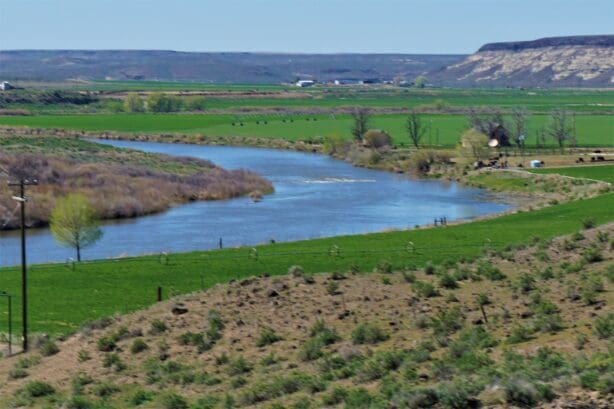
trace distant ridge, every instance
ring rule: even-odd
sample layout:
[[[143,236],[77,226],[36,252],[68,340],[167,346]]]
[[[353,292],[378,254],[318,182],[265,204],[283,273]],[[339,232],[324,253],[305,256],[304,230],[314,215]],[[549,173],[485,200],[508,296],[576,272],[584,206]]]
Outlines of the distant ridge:
[[[475,53],[445,68],[436,70],[426,75],[431,82],[439,86],[464,87],[542,87],[546,88],[565,87],[581,87],[614,88],[614,35],[595,35],[593,36],[576,36],[545,38],[532,41],[490,43],[483,46]]]
[[[319,81],[347,80],[351,82],[391,80],[398,76],[412,80],[417,76],[462,60],[466,55],[354,54],[310,54],[231,52],[183,52],[160,50],[12,50],[0,52],[0,80],[26,80],[63,81],[72,79],[89,80],[140,80],[196,82],[226,84],[239,83],[250,84],[276,84],[304,79],[315,79]]]
[[[572,46],[612,47],[614,47],[614,35],[591,35],[589,36],[576,36],[554,37],[545,38],[529,41],[507,42],[489,43],[481,47],[477,52],[494,51],[503,51],[508,50],[515,51],[538,48],[549,47]]]

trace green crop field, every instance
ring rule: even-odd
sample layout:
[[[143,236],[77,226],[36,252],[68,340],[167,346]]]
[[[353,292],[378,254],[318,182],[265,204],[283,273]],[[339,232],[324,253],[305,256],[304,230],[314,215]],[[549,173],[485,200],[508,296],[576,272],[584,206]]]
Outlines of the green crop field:
[[[535,169],[530,171],[534,173],[547,174],[559,174],[567,176],[605,181],[610,183],[614,183],[614,165],[599,165],[597,166],[583,166],[559,168]]]
[[[40,128],[54,128],[97,131],[195,133],[213,136],[249,136],[279,138],[291,140],[307,140],[317,137],[339,136],[349,138],[352,119],[346,115],[222,115],[142,114],[117,114],[113,115],[64,115],[8,116],[0,117],[0,125],[23,125]],[[600,115],[579,115],[575,117],[579,146],[595,146],[610,147],[614,146],[614,116]],[[467,126],[467,118],[463,115],[424,115],[423,120],[428,129],[424,138],[424,145],[454,146],[458,142],[459,136]],[[371,126],[389,131],[396,145],[407,145],[408,141],[405,131],[406,115],[378,115],[373,117]],[[545,115],[533,115],[529,121],[529,131],[528,146],[535,145],[537,129],[547,126],[549,118]],[[550,139],[549,145],[554,145]]]
[[[599,224],[614,220],[614,194],[610,193],[595,198],[558,205],[536,211],[513,214],[487,220],[446,227],[348,236],[260,246],[254,250],[244,248],[170,255],[168,259],[153,256],[80,263],[74,270],[63,264],[33,265],[29,271],[30,319],[31,331],[56,334],[71,332],[87,321],[103,316],[137,310],[155,302],[156,286],[162,286],[166,295],[190,292],[232,279],[261,274],[284,274],[291,265],[300,265],[309,273],[340,271],[346,271],[353,265],[361,271],[370,271],[380,262],[387,260],[397,269],[411,264],[422,265],[429,259],[437,263],[443,260],[477,256],[486,247],[502,248],[506,244],[527,242],[533,237],[548,238],[581,230],[581,221],[589,215]],[[19,268],[2,268],[0,272],[0,289],[19,295],[20,277]],[[0,304],[0,325],[5,332],[7,310]]]

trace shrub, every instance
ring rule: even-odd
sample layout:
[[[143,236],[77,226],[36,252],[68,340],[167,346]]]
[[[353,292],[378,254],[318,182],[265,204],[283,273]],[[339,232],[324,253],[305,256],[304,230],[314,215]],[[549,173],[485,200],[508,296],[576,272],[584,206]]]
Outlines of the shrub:
[[[526,380],[515,378],[516,379],[511,379],[504,383],[503,388],[506,402],[523,407],[532,407],[544,400],[551,400],[554,396],[549,386],[545,384],[533,384]]]
[[[271,328],[266,327],[262,329],[258,338],[256,341],[256,347],[262,347],[267,346],[282,340],[282,337],[277,335]]]
[[[302,348],[299,354],[300,359],[304,361],[311,361],[315,360],[319,358],[323,355],[322,348],[324,345],[322,341],[318,338],[310,338],[304,343]]]
[[[428,275],[433,275],[435,272],[436,267],[435,266],[431,261],[428,261],[425,266],[424,269],[424,273]]]
[[[46,357],[49,356],[57,354],[59,351],[59,349],[55,343],[51,340],[46,340],[39,348],[42,355]]]
[[[26,377],[29,375],[27,371],[25,369],[21,368],[12,368],[8,373],[8,378],[11,379],[21,379]]]
[[[91,359],[91,357],[88,351],[81,349],[78,353],[78,360],[79,362],[83,362],[87,361]]]
[[[455,289],[459,287],[459,286],[454,277],[448,273],[444,273],[440,278],[440,286],[444,288],[453,289]]]
[[[519,289],[522,293],[528,293],[535,289],[535,279],[530,275],[526,273],[523,273],[518,279],[516,283],[515,284],[515,288]]]
[[[477,273],[493,281],[497,281],[505,279],[506,277],[498,268],[491,264],[487,262],[483,262],[478,265]]]
[[[126,369],[126,365],[121,359],[119,355],[115,353],[106,353],[103,359],[103,367],[108,368],[114,368],[116,372],[120,372]]]
[[[587,247],[582,253],[583,258],[586,262],[591,263],[598,262],[603,260],[603,256],[601,252],[598,248],[594,247]]]
[[[154,335],[160,334],[164,332],[168,329],[166,325],[162,320],[157,319],[153,321],[152,320],[150,333]]]
[[[582,220],[582,225],[584,229],[590,229],[596,226],[596,222],[595,221],[593,218],[588,217]]]
[[[447,310],[443,310],[437,313],[435,317],[431,319],[431,325],[434,335],[438,338],[445,337],[453,333],[462,328],[464,318],[460,309],[456,307]]]
[[[245,374],[251,372],[252,366],[244,357],[240,357],[230,363],[227,371],[229,375],[233,376]]]
[[[329,345],[334,343],[340,340],[341,338],[338,334],[335,329],[327,327],[323,320],[317,320],[310,330],[310,337],[316,337],[321,340],[324,345]]]
[[[151,401],[153,400],[154,394],[153,392],[142,390],[144,389],[138,389],[138,390],[134,392],[134,393],[130,399],[130,403],[134,406],[138,406]]]
[[[516,325],[512,330],[510,334],[507,339],[507,343],[511,344],[515,344],[525,342],[531,339],[532,335],[532,331],[527,327],[520,325]]]
[[[49,396],[55,394],[55,390],[52,386],[45,382],[39,381],[30,381],[25,384],[21,390],[23,394],[27,397],[35,398],[38,397]]]
[[[339,294],[339,283],[338,283],[335,281],[329,281],[326,285],[326,290],[329,295],[335,295]]]
[[[292,265],[288,270],[288,274],[294,277],[301,277],[304,275],[304,271],[302,267],[297,265]]]
[[[363,140],[365,145],[372,148],[381,148],[386,146],[390,146],[392,143],[392,139],[388,133],[382,130],[370,129],[363,135]]]
[[[353,344],[375,344],[379,342],[387,340],[389,336],[385,332],[375,325],[370,323],[362,323],[351,333]]]
[[[120,390],[118,386],[107,382],[104,382],[99,384],[94,387],[93,391],[96,396],[103,397],[107,397],[112,395],[116,393]]]
[[[130,351],[134,354],[145,351],[149,348],[147,344],[144,340],[140,339],[135,339],[132,344],[130,348]]]
[[[66,404],[66,408],[69,409],[89,409],[94,407],[94,404],[89,400],[84,397],[80,396],[76,395],[78,396],[73,396]]]
[[[422,281],[415,281],[412,286],[412,288],[416,293],[419,297],[427,298],[434,297],[439,295],[439,293],[431,283]]]
[[[403,279],[408,283],[412,283],[416,281],[416,276],[414,272],[410,271],[405,271],[401,274],[403,275]]]
[[[594,326],[594,330],[597,336],[601,339],[610,339],[614,338],[614,313],[608,313],[607,315],[598,317],[595,320]]]
[[[476,407],[477,399],[475,399],[481,388],[477,385],[466,381],[455,381],[444,383],[439,385],[436,391],[439,403],[445,408],[458,409],[466,409]]]
[[[117,346],[115,340],[111,337],[106,336],[98,339],[97,344],[98,350],[102,352],[108,352],[113,351],[116,347]]]
[[[188,405],[187,401],[182,396],[177,394],[173,392],[169,392],[161,396],[160,400],[160,404],[163,409],[187,409]]]

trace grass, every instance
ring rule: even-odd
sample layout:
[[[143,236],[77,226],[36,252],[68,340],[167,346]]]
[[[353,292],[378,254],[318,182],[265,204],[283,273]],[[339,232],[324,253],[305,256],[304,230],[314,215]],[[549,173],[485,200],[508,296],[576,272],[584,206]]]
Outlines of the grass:
[[[610,183],[614,183],[614,165],[600,165],[598,166],[583,166],[559,168],[532,169],[531,172],[541,174],[559,174],[579,178],[584,178],[604,181]]]
[[[299,265],[308,273],[349,270],[370,271],[383,260],[393,260],[393,268],[402,268],[409,265],[423,265],[430,260],[437,263],[450,259],[468,258],[478,256],[485,246],[501,247],[505,244],[527,242],[532,236],[548,238],[577,231],[582,227],[581,221],[589,214],[598,225],[613,220],[614,194],[610,193],[595,198],[558,205],[532,212],[519,213],[445,228],[426,229],[348,236],[260,246],[254,250],[243,248],[204,252],[173,254],[166,258],[151,256],[89,262],[77,265],[74,271],[63,264],[32,265],[29,270],[30,331],[57,334],[73,332],[87,321],[117,313],[123,313],[140,309],[155,302],[157,286],[161,286],[165,295],[190,292],[242,277],[264,274],[285,274],[290,266]],[[19,294],[20,282],[19,268],[0,268],[0,288],[12,294]],[[7,311],[0,309],[0,322],[5,322]],[[17,296],[14,302],[18,305],[21,300]],[[15,316],[14,329],[19,326]],[[340,250],[331,252],[334,245]]]
[[[156,133],[199,133],[210,136],[247,136],[285,139],[293,141],[304,140],[311,140],[318,137],[341,137],[350,138],[351,118],[347,115],[247,115],[239,116],[227,114],[185,115],[178,114],[98,114],[94,115],[70,115],[0,116],[0,125],[21,125],[39,128],[55,128],[75,130]],[[423,120],[430,128],[422,140],[423,144],[449,147],[457,145],[460,133],[467,127],[467,117],[463,115],[443,114],[439,115],[424,115]],[[602,115],[576,115],[576,126],[579,146],[614,146],[614,116]],[[409,146],[409,140],[405,131],[406,115],[374,115],[371,126],[388,131],[397,146]],[[534,115],[529,118],[527,147],[536,146],[536,130],[546,126],[549,120],[548,115]],[[554,146],[553,140],[548,140],[548,146]]]
[[[304,89],[280,84],[214,84],[154,81],[94,81],[89,83],[74,84],[64,83],[31,84],[35,87],[50,89],[68,89],[115,92],[130,91],[200,91],[225,93],[274,92],[288,92],[301,95],[305,98],[248,98],[223,98],[212,96],[207,96],[207,108],[232,108],[249,106],[268,107],[329,107],[345,105],[356,105],[376,107],[411,107],[424,105],[437,104],[443,101],[450,106],[495,106],[508,107],[520,105],[525,106],[532,110],[549,110],[556,107],[564,107],[578,111],[603,111],[612,110],[614,106],[614,92],[610,90],[601,90],[579,89],[574,90],[542,89],[521,90],[511,89],[426,89],[381,87],[343,87],[321,86]]]

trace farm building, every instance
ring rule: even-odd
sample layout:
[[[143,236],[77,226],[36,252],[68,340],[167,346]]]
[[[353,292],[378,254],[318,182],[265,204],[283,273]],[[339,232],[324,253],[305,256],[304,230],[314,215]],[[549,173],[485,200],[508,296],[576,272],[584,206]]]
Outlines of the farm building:
[[[311,80],[299,80],[296,82],[296,86],[301,87],[307,87],[311,86],[315,84],[315,81]]]
[[[9,82],[5,81],[4,81],[0,83],[0,90],[4,91],[13,89],[14,88]]]

